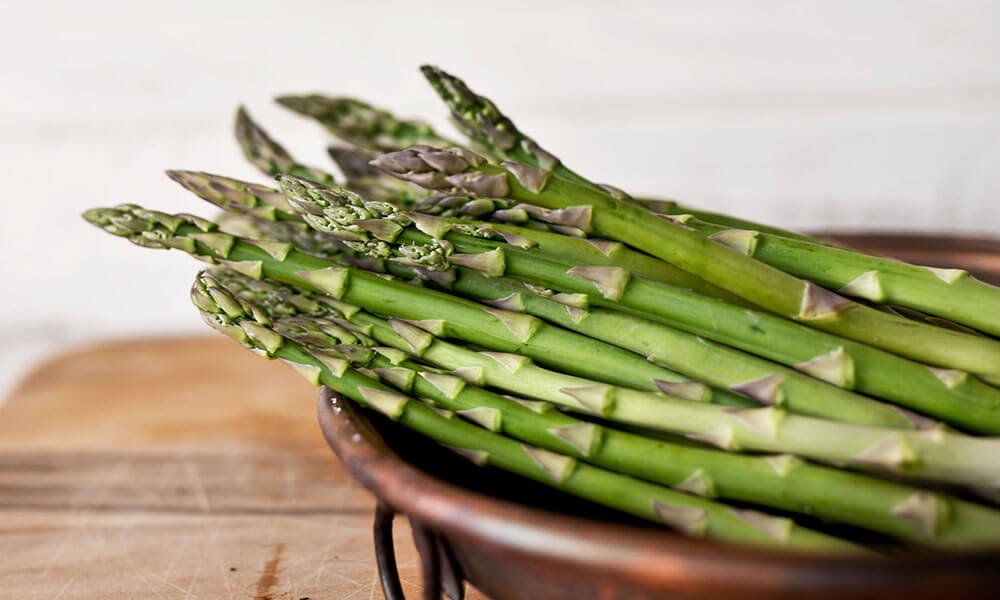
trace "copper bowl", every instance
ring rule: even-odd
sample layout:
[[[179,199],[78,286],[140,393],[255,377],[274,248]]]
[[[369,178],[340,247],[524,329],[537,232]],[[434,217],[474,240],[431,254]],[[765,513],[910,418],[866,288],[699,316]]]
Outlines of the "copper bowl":
[[[377,557],[385,596],[390,600],[402,598],[391,548],[391,517],[397,512],[408,515],[422,562],[425,598],[439,598],[442,591],[453,600],[461,599],[463,578],[494,600],[536,599],[565,600],[665,598],[704,599],[846,598],[989,599],[1000,597],[1000,552],[952,553],[913,552],[889,559],[829,557],[770,551],[692,539],[606,511],[534,483],[491,470],[480,469],[378,415],[367,413],[324,387],[319,398],[319,420],[325,438],[352,476],[379,498],[375,527]],[[981,278],[1000,283],[1000,240],[934,236],[830,235],[842,244],[935,266],[965,265]]]

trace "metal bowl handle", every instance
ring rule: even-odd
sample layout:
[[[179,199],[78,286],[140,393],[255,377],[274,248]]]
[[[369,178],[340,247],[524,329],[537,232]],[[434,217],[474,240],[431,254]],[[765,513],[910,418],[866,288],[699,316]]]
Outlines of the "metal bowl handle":
[[[451,600],[464,600],[464,580],[450,550],[445,540],[419,522],[411,518],[410,520],[414,543],[420,557],[424,600],[440,600],[442,592]],[[381,587],[385,600],[406,600],[401,586],[395,554],[393,535],[393,524],[396,511],[383,502],[377,502],[373,525],[373,534],[377,565]]]

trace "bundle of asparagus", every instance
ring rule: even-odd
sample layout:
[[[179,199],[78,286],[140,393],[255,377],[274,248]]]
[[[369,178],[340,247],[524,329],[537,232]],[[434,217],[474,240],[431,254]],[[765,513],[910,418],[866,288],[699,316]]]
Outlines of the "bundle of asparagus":
[[[216,222],[186,214],[171,215],[129,204],[86,211],[88,222],[144,247],[178,249],[214,266],[198,274],[190,296],[208,324],[261,356],[283,360],[315,384],[331,388],[480,464],[504,469],[694,536],[823,552],[867,552],[860,540],[950,548],[1000,545],[1000,510],[991,505],[1000,489],[1000,436],[1000,328],[1000,291],[960,270],[909,265],[840,248],[809,236],[655,199],[637,198],[573,172],[521,131],[494,104],[439,68],[424,67],[424,73],[469,141],[463,146],[422,122],[404,120],[358,100],[317,95],[280,97],[277,102],[320,123],[343,143],[329,149],[343,177],[300,163],[240,108],[235,131],[244,156],[277,183],[272,187],[192,170],[167,172],[180,185],[224,211]]]

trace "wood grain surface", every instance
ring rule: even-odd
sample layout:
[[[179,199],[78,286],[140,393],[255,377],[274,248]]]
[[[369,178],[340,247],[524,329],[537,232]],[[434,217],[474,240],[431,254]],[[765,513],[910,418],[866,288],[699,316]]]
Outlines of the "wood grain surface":
[[[315,417],[315,390],[282,364],[265,362],[224,339],[192,337],[122,341],[104,344],[56,357],[33,371],[0,409],[0,598],[106,599],[133,598],[380,599],[369,532],[374,504],[370,494],[351,481],[322,440]],[[401,575],[410,598],[419,596],[419,574],[406,520],[398,522],[396,535]]]

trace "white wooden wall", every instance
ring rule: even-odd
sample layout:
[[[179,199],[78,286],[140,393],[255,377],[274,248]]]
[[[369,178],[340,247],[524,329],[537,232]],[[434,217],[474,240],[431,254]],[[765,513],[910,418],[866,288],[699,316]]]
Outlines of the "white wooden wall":
[[[0,235],[2,245],[0,311],[0,394],[31,361],[46,352],[109,335],[199,331],[202,327],[186,297],[196,264],[179,254],[143,251],[88,227],[77,215],[90,206],[132,201],[180,212],[205,209],[160,174],[164,168],[196,168],[254,178],[230,139],[231,115],[239,101],[304,159],[324,165],[324,136],[318,128],[270,104],[273,94],[314,90],[356,95],[445,126],[444,110],[417,73],[418,63],[431,61],[463,76],[578,171],[633,191],[671,196],[702,206],[793,227],[937,229],[1000,233],[1000,3],[982,1],[653,1],[499,2],[176,1],[157,3],[93,0],[6,3],[0,21],[0,155],[7,194]]]

